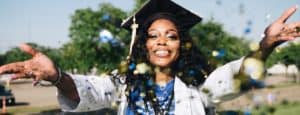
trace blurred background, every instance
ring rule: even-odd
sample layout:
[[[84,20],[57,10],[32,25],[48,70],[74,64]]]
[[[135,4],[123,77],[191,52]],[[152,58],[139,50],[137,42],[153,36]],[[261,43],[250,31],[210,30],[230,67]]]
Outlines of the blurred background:
[[[130,33],[120,27],[120,23],[128,16],[138,9],[145,0],[54,0],[50,1],[42,0],[28,0],[24,1],[12,0],[0,0],[0,65],[12,62],[24,60],[31,58],[22,52],[16,47],[21,43],[28,43],[49,56],[64,70],[71,73],[88,74],[98,75],[115,69],[119,64],[121,60],[125,60],[127,55],[130,38]],[[291,0],[285,1],[279,0],[267,1],[253,0],[249,1],[243,0],[173,0],[177,3],[191,10],[196,13],[205,20],[201,23],[197,24],[190,32],[193,39],[200,50],[209,59],[208,61],[215,67],[221,66],[225,63],[243,56],[256,47],[258,43],[264,36],[263,32],[266,26],[267,26],[281,15],[283,11],[292,6],[299,4],[300,0]],[[295,115],[300,112],[300,104],[297,102],[300,100],[299,85],[300,77],[299,73],[300,61],[300,38],[282,45],[273,52],[266,62],[267,71],[265,80],[261,82],[264,86],[259,89],[254,88],[238,98],[231,101],[220,103],[217,109],[222,114],[240,113],[245,114],[288,114]],[[2,111],[13,114],[19,114],[23,112],[30,114],[41,114],[54,112],[59,113],[60,111],[55,96],[55,88],[46,83],[41,87],[31,87],[31,80],[20,80],[11,82],[7,82],[9,75],[1,76],[2,85],[5,86],[3,95],[13,95],[15,99],[12,105],[7,106],[7,110],[2,109]],[[298,11],[286,22],[291,22],[300,21],[300,12]],[[35,98],[31,98],[33,93]]]

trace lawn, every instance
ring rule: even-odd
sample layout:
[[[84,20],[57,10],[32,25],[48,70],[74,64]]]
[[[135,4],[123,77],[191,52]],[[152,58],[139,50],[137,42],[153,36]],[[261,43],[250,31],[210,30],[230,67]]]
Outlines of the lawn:
[[[277,105],[271,106],[265,106],[259,107],[259,108],[252,111],[253,115],[299,115],[300,111],[300,103],[298,102],[293,102],[283,101],[283,102]]]

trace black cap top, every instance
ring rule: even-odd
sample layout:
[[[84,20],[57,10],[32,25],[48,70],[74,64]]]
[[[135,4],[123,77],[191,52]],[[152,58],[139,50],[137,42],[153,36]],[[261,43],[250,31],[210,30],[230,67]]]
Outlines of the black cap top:
[[[180,26],[180,27],[188,30],[189,29],[202,20],[203,19],[194,13],[186,9],[181,6],[170,0],[149,0],[143,5],[144,6],[131,16],[124,20],[121,26],[126,29],[131,30],[131,26],[133,23],[133,19],[135,16],[136,22],[136,23],[140,25],[144,24],[144,20],[145,21],[151,16],[157,13],[163,12],[173,14],[179,23],[181,25],[177,25]]]

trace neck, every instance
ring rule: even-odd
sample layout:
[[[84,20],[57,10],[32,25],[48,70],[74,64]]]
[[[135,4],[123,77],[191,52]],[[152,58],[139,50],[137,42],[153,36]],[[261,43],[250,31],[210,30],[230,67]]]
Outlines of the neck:
[[[170,71],[161,71],[159,68],[159,70],[155,72],[155,83],[160,86],[165,86],[169,81],[173,79],[174,78],[170,75]]]

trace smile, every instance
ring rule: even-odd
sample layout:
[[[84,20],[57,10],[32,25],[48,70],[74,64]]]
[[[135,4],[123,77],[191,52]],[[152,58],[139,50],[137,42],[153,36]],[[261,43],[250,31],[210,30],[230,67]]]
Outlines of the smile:
[[[154,53],[156,56],[161,57],[166,57],[170,55],[170,51],[166,50],[155,50]]]

